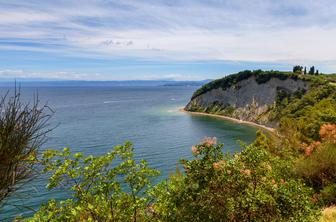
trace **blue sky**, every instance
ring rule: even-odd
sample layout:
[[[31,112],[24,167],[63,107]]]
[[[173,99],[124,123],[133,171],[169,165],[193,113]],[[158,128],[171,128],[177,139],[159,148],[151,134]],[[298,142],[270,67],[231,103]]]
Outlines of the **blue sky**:
[[[332,0],[262,0],[172,1],[155,1],[125,0],[121,1],[93,0],[89,1],[81,0],[4,1],[0,0],[0,80],[21,79],[54,79],[99,80],[158,79],[193,80],[215,78],[245,69],[270,69],[289,70],[294,64],[315,65],[324,73],[336,72],[336,3]]]

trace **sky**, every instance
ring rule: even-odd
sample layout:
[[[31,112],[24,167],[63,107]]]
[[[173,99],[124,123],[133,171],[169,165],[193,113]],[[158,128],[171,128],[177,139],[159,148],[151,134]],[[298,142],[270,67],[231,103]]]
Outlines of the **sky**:
[[[207,0],[202,1],[146,0],[122,0],[118,1],[98,0],[36,0],[0,0],[0,80],[24,79],[35,80],[166,80],[190,80],[213,79],[246,69],[283,70],[291,70],[293,65],[315,66],[323,73],[336,73],[336,4],[334,0]]]

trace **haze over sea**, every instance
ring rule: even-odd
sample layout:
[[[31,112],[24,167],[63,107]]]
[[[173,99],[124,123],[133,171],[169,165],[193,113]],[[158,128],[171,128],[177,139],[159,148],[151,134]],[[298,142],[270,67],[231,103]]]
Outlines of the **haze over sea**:
[[[21,88],[23,99],[27,101],[32,99],[38,88],[39,99],[42,103],[46,102],[55,112],[51,122],[52,127],[58,125],[49,135],[48,141],[42,148],[61,149],[68,146],[73,152],[82,152],[86,154],[100,155],[109,151],[113,146],[124,143],[127,139],[134,144],[136,159],[146,159],[152,167],[161,171],[160,179],[164,178],[176,170],[176,165],[181,158],[191,158],[191,146],[198,143],[206,136],[216,136],[219,142],[224,143],[226,150],[231,152],[239,150],[238,139],[247,143],[252,142],[255,137],[256,128],[206,116],[195,116],[178,111],[181,107],[185,106],[197,87],[175,86],[131,86],[117,87],[113,86],[49,87],[25,87]],[[60,191],[53,191],[46,193],[45,187],[47,180],[45,176],[41,176],[25,186],[23,191],[13,195],[10,201],[11,206],[7,206],[3,209],[7,220],[16,215],[34,213],[27,208],[13,206],[18,205],[36,209],[43,203],[52,198],[63,198],[70,194]],[[11,88],[2,87],[0,91],[2,95]]]

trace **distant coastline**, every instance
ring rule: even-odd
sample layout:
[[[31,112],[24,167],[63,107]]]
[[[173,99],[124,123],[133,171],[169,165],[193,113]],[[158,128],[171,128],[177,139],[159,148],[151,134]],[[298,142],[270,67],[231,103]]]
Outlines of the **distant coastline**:
[[[253,122],[241,120],[234,118],[222,115],[213,114],[200,112],[195,112],[187,111],[183,108],[180,108],[179,111],[187,113],[193,115],[198,115],[209,116],[218,118],[231,121],[236,123],[248,125],[265,130],[272,133],[275,133],[276,131],[274,128],[268,127],[264,125],[258,124]]]

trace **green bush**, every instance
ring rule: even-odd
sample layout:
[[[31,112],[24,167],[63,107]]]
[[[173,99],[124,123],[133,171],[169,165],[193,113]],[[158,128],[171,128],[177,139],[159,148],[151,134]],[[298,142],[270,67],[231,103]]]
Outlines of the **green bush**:
[[[296,164],[294,169],[297,174],[301,177],[316,190],[319,191],[324,187],[332,185],[336,183],[336,143],[325,142],[318,146],[314,152],[309,156],[305,156],[298,160]]]
[[[323,202],[324,205],[331,205],[336,203],[336,184],[332,184],[328,186],[327,186],[322,189],[320,193],[321,193],[321,198]]]
[[[147,210],[150,201],[147,197],[146,193],[150,185],[150,178],[154,176],[158,175],[158,171],[149,168],[146,161],[142,160],[138,164],[133,158],[133,146],[129,143],[125,143],[124,145],[115,147],[113,150],[105,155],[96,157],[90,156],[85,157],[80,153],[73,154],[66,148],[62,151],[49,150],[44,152],[42,162],[45,173],[52,172],[47,189],[54,189],[59,187],[63,189],[68,189],[72,191],[72,198],[63,201],[51,200],[42,206],[38,212],[29,221],[134,221],[145,221],[148,216]]]
[[[285,174],[286,163],[277,158],[272,157],[268,151],[267,143],[265,135],[259,135],[257,140],[252,144],[244,147],[242,153],[231,156],[222,154],[222,145],[217,145],[209,139],[197,146],[193,147],[195,159],[182,161],[186,174],[177,173],[168,180],[159,184],[153,192],[155,199],[154,206],[155,218],[160,221],[314,221],[316,217],[316,211],[310,197],[312,191],[300,181],[292,178]]]
[[[288,131],[294,130],[298,133],[297,138],[299,140],[306,143],[309,143],[320,139],[319,132],[321,125],[328,123],[336,123],[336,88],[328,85],[317,87],[312,89],[307,93],[300,98],[295,99],[286,106],[284,106],[281,110],[277,110],[278,113],[274,115],[280,117],[280,130],[284,135]]]

